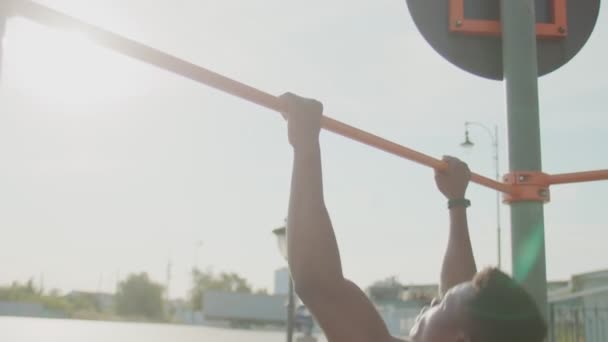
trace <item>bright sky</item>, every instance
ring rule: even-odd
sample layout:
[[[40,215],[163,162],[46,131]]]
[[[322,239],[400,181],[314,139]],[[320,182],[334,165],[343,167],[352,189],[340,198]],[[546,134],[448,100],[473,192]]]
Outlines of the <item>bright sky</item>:
[[[287,206],[291,161],[283,120],[275,113],[89,44],[73,34],[59,34],[22,19],[10,20],[4,44],[3,74],[0,86],[0,258],[3,262],[0,284],[42,277],[47,288],[112,291],[118,277],[143,270],[164,284],[168,259],[172,262],[171,297],[185,296],[189,283],[189,270],[195,263],[204,268],[239,272],[257,287],[272,288],[274,270],[284,265],[270,230],[282,224]],[[437,157],[448,153],[465,159],[475,171],[493,177],[491,142],[483,130],[472,128],[471,135],[477,146],[467,154],[460,147],[465,120],[500,126],[501,175],[507,171],[504,84],[471,76],[442,59],[417,32],[403,0],[261,1],[232,0],[174,1],[122,0],[47,0],[42,3],[274,94],[291,91],[323,101],[328,115]],[[363,287],[394,274],[404,283],[436,282],[446,237],[448,219],[445,201],[435,188],[431,170],[330,134],[322,135],[326,198],[340,244],[345,274]],[[608,14],[604,8],[591,41],[571,63],[540,81],[543,158],[544,170],[555,173],[607,168],[608,118],[606,63],[608,59]],[[566,279],[572,274],[608,267],[605,248],[608,237],[605,210],[608,182],[553,187],[553,202],[545,206],[548,271],[550,279]],[[479,265],[496,264],[494,192],[471,184],[468,196],[474,204],[470,211],[471,234]],[[502,205],[504,266],[510,270],[509,208]]]

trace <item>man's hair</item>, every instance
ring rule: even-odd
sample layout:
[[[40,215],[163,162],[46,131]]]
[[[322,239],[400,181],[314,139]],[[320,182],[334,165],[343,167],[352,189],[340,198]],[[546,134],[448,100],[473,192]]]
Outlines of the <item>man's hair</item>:
[[[477,274],[472,282],[476,292],[469,304],[471,337],[473,342],[542,342],[546,336],[547,328],[541,313],[532,298],[525,290],[506,274],[495,268],[487,268]]]

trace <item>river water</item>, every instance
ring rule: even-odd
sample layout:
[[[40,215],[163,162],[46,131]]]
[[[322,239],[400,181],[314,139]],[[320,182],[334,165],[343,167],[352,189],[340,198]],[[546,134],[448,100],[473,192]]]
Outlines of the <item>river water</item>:
[[[7,342],[140,342],[267,342],[285,342],[285,334],[281,332],[273,332],[202,327],[158,324],[122,323],[108,322],[50,319],[0,317],[0,342]],[[325,339],[319,338],[319,342],[325,342]]]

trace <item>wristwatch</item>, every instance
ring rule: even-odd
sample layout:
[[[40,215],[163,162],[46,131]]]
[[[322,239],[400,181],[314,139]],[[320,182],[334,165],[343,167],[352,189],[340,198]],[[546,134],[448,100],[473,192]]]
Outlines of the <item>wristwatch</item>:
[[[463,198],[461,199],[452,199],[448,200],[448,209],[451,209],[457,207],[463,207],[467,208],[470,207],[471,204],[470,200]]]

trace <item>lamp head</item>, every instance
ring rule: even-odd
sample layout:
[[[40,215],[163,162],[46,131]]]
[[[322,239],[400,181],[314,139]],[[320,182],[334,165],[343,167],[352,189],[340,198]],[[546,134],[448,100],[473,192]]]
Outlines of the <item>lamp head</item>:
[[[277,238],[277,239],[279,250],[283,258],[287,259],[288,254],[287,251],[287,231],[286,226],[282,226],[273,230],[273,235],[274,233]]]
[[[465,131],[465,138],[464,142],[460,143],[461,147],[469,149],[473,147],[474,145],[474,143],[470,140],[469,135],[468,126]]]

